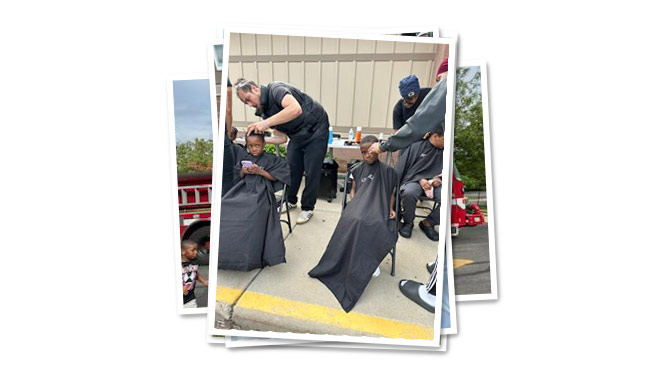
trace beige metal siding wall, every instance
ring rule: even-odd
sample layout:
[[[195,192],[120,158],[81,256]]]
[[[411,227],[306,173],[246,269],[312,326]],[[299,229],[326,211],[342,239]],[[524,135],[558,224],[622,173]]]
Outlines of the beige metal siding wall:
[[[265,85],[272,81],[283,81],[301,89],[324,106],[336,131],[346,131],[351,126],[362,126],[364,132],[388,132],[392,127],[392,112],[394,105],[400,98],[398,87],[399,80],[410,74],[418,75],[421,86],[427,87],[435,78],[434,60],[444,52],[444,47],[433,44],[306,37],[247,34],[233,34],[229,46],[230,61],[229,74],[232,84],[240,77]],[[244,105],[234,94],[233,105],[234,126],[243,127],[261,119],[254,115],[254,109]]]

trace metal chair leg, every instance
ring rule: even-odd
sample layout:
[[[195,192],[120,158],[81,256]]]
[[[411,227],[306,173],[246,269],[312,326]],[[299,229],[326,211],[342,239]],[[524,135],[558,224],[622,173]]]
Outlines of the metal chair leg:
[[[284,207],[284,202],[287,202],[287,186],[284,186],[280,200],[279,213],[279,215],[281,215],[283,207]],[[289,229],[289,233],[292,233],[292,229],[290,213],[290,208],[289,210],[287,206],[286,208],[287,212],[287,221],[280,219],[280,222],[287,223]]]
[[[395,223],[397,231],[397,242],[399,237],[398,231],[399,229],[399,223],[401,218],[400,199],[400,188],[398,185],[395,192],[395,213],[396,211]],[[391,276],[395,276],[396,254],[396,242],[391,252],[392,257]]]
[[[347,170],[344,180],[344,187],[342,203],[342,211],[344,210],[347,203],[348,187],[348,181],[350,173],[350,170]]]
[[[292,233],[292,226],[291,222],[290,209],[287,208],[287,221],[289,229],[289,233]],[[287,199],[286,197],[286,201],[288,201]],[[285,194],[285,189],[284,192]]]

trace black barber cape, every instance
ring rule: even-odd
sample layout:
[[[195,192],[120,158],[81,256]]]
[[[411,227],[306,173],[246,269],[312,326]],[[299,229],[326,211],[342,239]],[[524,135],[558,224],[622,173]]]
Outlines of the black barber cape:
[[[290,170],[288,164],[284,159],[268,154],[262,154],[257,158],[243,151],[239,156],[234,168],[234,187],[225,194],[221,200],[218,269],[248,271],[257,268],[276,265],[285,262],[285,247],[282,234],[278,210],[278,202],[275,197],[275,191],[282,189],[283,185],[290,183]],[[277,179],[274,183],[259,175],[248,174],[240,180],[241,160],[249,160],[258,165]]]
[[[417,182],[423,178],[430,179],[441,174],[443,167],[443,149],[439,149],[433,146],[427,138],[413,143],[400,154],[395,169],[399,179],[400,187],[410,182]]]
[[[309,272],[309,276],[317,278],[330,289],[344,310],[348,312],[353,308],[371,279],[372,275],[383,259],[395,245],[397,238],[396,220],[389,220],[390,198],[397,185],[397,176],[392,168],[377,160],[371,166],[363,162],[351,170],[356,186],[355,196],[344,209],[326,249],[317,266]]]

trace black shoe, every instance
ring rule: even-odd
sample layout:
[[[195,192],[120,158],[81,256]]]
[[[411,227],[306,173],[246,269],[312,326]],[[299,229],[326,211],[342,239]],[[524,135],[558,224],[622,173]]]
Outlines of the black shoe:
[[[399,231],[400,235],[405,238],[409,238],[412,236],[412,232],[413,228],[414,227],[412,223],[408,224],[409,223],[403,223]]]
[[[402,293],[409,299],[417,304],[431,313],[435,313],[435,307],[426,303],[425,301],[420,298],[418,290],[420,286],[424,286],[421,283],[410,280],[403,280],[399,282],[399,288]]]
[[[438,232],[436,232],[433,226],[424,226],[423,221],[419,221],[419,226],[428,238],[433,241],[439,241],[439,236]]]
[[[426,264],[426,268],[429,273],[430,274],[431,274],[434,268],[435,264],[433,261],[432,263],[428,263]]]

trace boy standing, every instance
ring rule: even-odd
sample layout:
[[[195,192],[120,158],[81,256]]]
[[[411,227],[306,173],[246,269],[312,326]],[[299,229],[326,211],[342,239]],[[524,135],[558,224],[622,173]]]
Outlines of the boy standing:
[[[181,244],[182,277],[183,287],[183,304],[185,308],[198,308],[194,291],[197,281],[206,286],[209,285],[207,281],[199,272],[199,265],[196,260],[198,248],[198,246],[196,242],[189,240],[184,240]]]
[[[234,168],[234,187],[222,197],[221,208],[218,269],[245,271],[285,263],[285,248],[275,193],[290,183],[290,169],[288,163],[280,157],[264,153],[265,140],[264,134],[252,132],[246,136],[246,152],[241,153]]]
[[[367,136],[359,143],[363,161],[351,169],[353,180],[351,193],[352,199],[346,206],[324,253],[317,266],[309,272],[309,276],[319,279],[335,296],[344,310],[348,312],[353,308],[374,274],[379,275],[378,268],[383,259],[395,245],[397,239],[396,214],[394,210],[394,195],[397,185],[397,176],[394,170],[378,160],[377,154],[369,152],[370,145],[379,140],[374,136]]]

